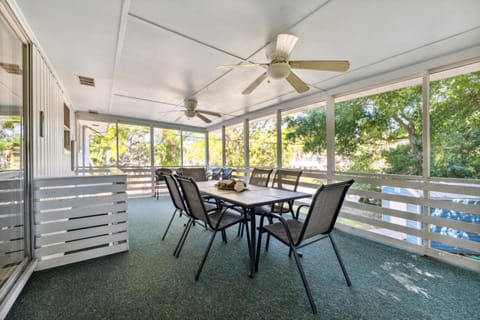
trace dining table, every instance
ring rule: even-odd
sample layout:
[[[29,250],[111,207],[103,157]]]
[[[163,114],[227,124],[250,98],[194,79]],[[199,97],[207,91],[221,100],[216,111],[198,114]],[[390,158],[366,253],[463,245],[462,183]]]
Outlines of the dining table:
[[[244,191],[240,192],[233,190],[226,190],[217,188],[215,184],[219,181],[199,181],[197,184],[199,191],[203,194],[242,208],[246,215],[250,215],[250,277],[254,276],[255,269],[256,249],[256,216],[260,214],[255,209],[264,205],[271,205],[275,203],[279,203],[297,200],[297,199],[308,198],[312,196],[311,194],[302,192],[285,190],[276,188],[251,185],[248,185]]]

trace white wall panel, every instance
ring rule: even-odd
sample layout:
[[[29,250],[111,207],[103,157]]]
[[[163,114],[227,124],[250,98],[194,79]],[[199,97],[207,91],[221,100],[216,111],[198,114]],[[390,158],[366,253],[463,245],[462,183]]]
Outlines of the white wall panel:
[[[63,140],[64,132],[63,106],[65,102],[70,110],[70,139],[75,140],[75,121],[74,116],[75,112],[71,103],[68,102],[58,82],[48,65],[36,47],[33,47],[32,57],[33,115],[33,140],[34,178],[41,177],[64,176],[75,174],[71,169],[71,158],[70,151],[64,149],[64,144]],[[43,137],[40,136],[40,111],[44,111],[44,133]]]

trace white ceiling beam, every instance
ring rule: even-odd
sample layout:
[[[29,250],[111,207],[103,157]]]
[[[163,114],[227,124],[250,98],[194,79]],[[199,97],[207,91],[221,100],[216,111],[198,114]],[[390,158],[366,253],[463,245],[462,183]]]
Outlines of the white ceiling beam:
[[[156,121],[144,119],[122,116],[116,115],[91,112],[75,111],[76,119],[80,120],[97,121],[115,123],[117,120],[121,123],[136,125],[148,126],[152,126],[162,128],[179,130],[203,133],[207,131],[206,128],[193,126],[183,125],[175,123]]]
[[[115,82],[117,71],[119,67],[120,60],[123,47],[125,39],[126,30],[128,19],[128,13],[131,4],[131,0],[122,0],[122,7],[119,22],[119,26],[117,35],[116,48],[114,58],[114,63],[113,68],[111,85],[110,92],[110,99],[108,109],[109,114],[112,109],[113,99],[115,91]]]

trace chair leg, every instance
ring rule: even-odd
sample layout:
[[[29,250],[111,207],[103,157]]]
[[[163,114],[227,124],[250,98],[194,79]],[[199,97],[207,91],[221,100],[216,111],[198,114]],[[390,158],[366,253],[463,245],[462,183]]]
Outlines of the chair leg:
[[[179,249],[176,255],[176,258],[178,258],[182,250],[187,237],[191,229],[194,224],[192,222],[189,227],[186,231],[186,233],[183,239]]]
[[[186,227],[178,244],[176,249],[175,250],[174,255],[177,259],[178,258],[180,254],[186,239],[191,228],[193,224],[193,220],[190,220]]]
[[[348,286],[350,287],[351,286],[351,282],[346,269],[342,260],[339,252],[335,242],[334,241],[333,236],[330,234],[328,235],[331,242],[336,255],[340,265],[345,278]]]
[[[228,243],[227,238],[227,236],[225,230],[223,230],[221,231],[222,235],[222,239],[224,243]]]
[[[316,304],[315,303],[309,286],[300,259],[296,250],[293,246],[289,246],[293,252],[294,257],[299,271],[309,300],[312,310],[313,314],[316,314],[317,312]]]
[[[268,233],[265,247],[265,251],[268,251],[269,247],[270,237],[270,233],[269,235]]]
[[[178,242],[173,253],[173,256],[176,256],[176,251],[177,253],[179,246],[180,248],[180,245],[188,227],[191,222],[191,219],[189,219],[185,225],[184,223],[184,229]]]
[[[240,237],[242,225],[240,224],[238,225],[237,234],[238,239]]]
[[[270,239],[270,233],[268,233],[265,247],[265,251],[268,251],[269,247]],[[271,216],[268,216],[269,222],[271,225],[273,222],[273,220]]]
[[[199,279],[200,274],[203,268],[205,262],[208,255],[213,242],[217,232],[217,230],[216,229],[213,233],[208,245],[208,246],[202,260],[196,275],[195,277],[195,281],[198,281]]]
[[[162,238],[162,242],[164,240],[169,229],[173,221],[178,209],[175,209],[172,216],[166,229]]]

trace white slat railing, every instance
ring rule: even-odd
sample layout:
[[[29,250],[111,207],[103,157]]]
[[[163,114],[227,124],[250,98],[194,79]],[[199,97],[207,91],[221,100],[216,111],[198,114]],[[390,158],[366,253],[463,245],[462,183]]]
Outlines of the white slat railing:
[[[320,182],[354,179],[355,183],[349,191],[336,227],[344,231],[443,260],[475,270],[480,270],[480,180],[433,178],[426,180],[420,177],[408,176],[361,174],[336,174],[329,176],[326,172],[314,171],[304,171],[298,190],[313,192]]]
[[[34,184],[34,256],[38,261],[36,270],[40,270],[129,250],[128,239],[128,220],[127,207],[126,176],[117,170],[116,174],[93,176],[75,176],[35,179]]]

